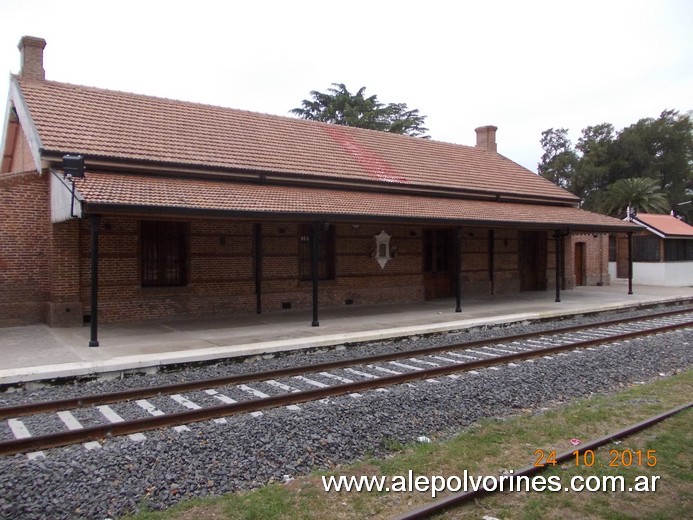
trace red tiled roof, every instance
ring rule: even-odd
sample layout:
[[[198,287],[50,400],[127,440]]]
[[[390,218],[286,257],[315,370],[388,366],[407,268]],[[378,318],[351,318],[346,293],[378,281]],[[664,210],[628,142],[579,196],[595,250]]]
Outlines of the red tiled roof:
[[[689,237],[693,238],[693,226],[682,221],[673,216],[665,214],[650,214],[638,213],[634,220],[636,223],[640,222],[653,230],[666,237],[672,238],[677,237]]]
[[[304,218],[325,218],[333,220],[367,220],[444,221],[479,225],[524,226],[550,229],[559,227],[577,230],[628,231],[634,229],[633,225],[602,215],[567,206],[510,203],[383,193],[240,183],[226,181],[88,172],[85,178],[76,180],[78,194],[83,198],[88,212],[143,212],[156,208],[158,214],[194,214],[285,218],[289,216]]]
[[[16,79],[46,154],[80,153],[88,157],[185,166],[282,174],[299,179],[335,179],[358,182],[369,181],[385,186],[425,186],[461,192],[512,195],[575,204],[579,200],[575,196],[501,155],[478,148],[392,134],[199,104],[47,81],[25,81]]]

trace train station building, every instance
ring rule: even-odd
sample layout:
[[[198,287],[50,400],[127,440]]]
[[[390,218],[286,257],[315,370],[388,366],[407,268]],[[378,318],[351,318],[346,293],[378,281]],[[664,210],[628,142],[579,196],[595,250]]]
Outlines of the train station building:
[[[4,124],[0,178],[0,324],[46,323],[61,326],[117,322],[313,310],[313,325],[318,326],[321,308],[413,302],[452,297],[458,310],[468,296],[547,291],[547,299],[577,285],[609,284],[609,233],[630,233],[639,229],[634,224],[578,209],[578,198],[499,153],[494,125],[476,128],[476,145],[469,146],[57,82],[46,80],[43,65],[44,39],[26,36],[20,41],[21,71],[10,79],[10,94]]]

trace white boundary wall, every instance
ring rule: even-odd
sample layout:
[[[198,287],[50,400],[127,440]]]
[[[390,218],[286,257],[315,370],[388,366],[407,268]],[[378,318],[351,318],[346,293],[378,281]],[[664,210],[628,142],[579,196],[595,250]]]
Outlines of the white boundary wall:
[[[686,262],[633,262],[633,282],[637,284],[679,287],[693,286],[693,262],[688,261]],[[609,262],[609,270],[612,280],[616,280],[616,262]]]

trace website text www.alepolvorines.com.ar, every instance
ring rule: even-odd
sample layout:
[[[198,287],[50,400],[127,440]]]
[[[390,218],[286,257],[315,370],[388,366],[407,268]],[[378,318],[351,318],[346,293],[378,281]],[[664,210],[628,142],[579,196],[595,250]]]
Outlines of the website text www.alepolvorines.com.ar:
[[[412,492],[429,493],[433,499],[440,493],[449,492],[453,493],[474,491],[501,492],[655,492],[660,477],[655,475],[637,475],[631,478],[620,476],[574,476],[566,481],[557,475],[545,476],[537,475],[533,476],[515,475],[511,472],[498,476],[471,476],[466,469],[462,475],[445,477],[437,475],[430,476],[416,475],[410,470],[407,475],[383,476],[345,476],[321,476],[325,492]]]

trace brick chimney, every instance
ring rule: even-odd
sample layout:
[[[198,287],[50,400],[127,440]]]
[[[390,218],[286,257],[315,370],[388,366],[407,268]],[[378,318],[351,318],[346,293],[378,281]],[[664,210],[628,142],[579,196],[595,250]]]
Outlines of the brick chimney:
[[[479,127],[475,129],[477,137],[476,147],[492,152],[497,153],[496,135],[497,127],[495,126],[490,125],[486,126]]]
[[[21,63],[19,75],[21,79],[40,80],[45,80],[45,71],[43,65],[43,51],[46,45],[46,41],[42,38],[27,36],[23,36],[18,45],[21,57]]]

